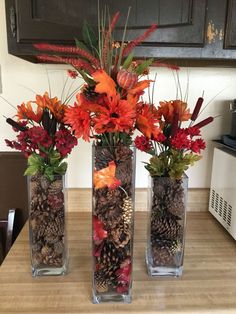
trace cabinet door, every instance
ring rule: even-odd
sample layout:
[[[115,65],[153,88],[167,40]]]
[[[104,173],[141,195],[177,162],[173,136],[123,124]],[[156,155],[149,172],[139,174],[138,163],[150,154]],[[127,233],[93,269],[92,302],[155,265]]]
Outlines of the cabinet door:
[[[236,49],[236,0],[230,0],[228,1],[227,14],[227,19],[225,33],[225,43],[224,47],[227,49]]]
[[[128,11],[128,7],[131,6],[131,10],[128,27],[127,39],[131,40],[140,34],[152,24],[155,23],[158,25],[158,29],[153,33],[151,37],[147,39],[145,45],[164,46],[175,46],[198,47],[204,46],[204,37],[207,0],[156,0],[144,0],[121,1],[105,0],[100,2],[108,4],[108,7],[112,8],[112,12],[119,11],[123,13],[122,19],[120,21],[120,26],[124,27],[125,19],[125,15],[124,13]],[[116,40],[120,40],[122,36],[121,32],[117,32]]]
[[[81,31],[83,23],[85,19],[97,30],[97,1],[93,0],[80,1],[70,0],[5,0],[6,7],[8,34],[8,42],[9,52],[18,55],[24,54],[27,55],[34,54],[32,47],[32,43],[46,41],[65,44],[73,43],[75,37],[81,39]],[[144,0],[100,0],[100,10],[109,9],[110,15],[119,10],[121,14],[118,24],[118,30],[115,35],[115,40],[121,40],[127,13],[130,6],[131,8],[127,36],[127,40],[131,40],[141,34],[153,23],[158,23],[158,30],[153,33],[151,37],[144,42],[144,46],[173,46],[202,47],[204,44],[204,35],[206,8],[206,4],[207,0]]]

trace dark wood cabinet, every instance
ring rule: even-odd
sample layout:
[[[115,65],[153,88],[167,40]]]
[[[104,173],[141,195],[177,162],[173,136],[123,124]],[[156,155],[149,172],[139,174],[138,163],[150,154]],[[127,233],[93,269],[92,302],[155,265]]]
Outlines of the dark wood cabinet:
[[[135,49],[136,57],[149,57],[177,59],[195,59],[236,60],[236,0],[144,0],[100,0],[100,8],[108,7],[111,15],[116,11],[120,11],[121,15],[115,35],[115,40],[122,40],[122,29],[125,23],[128,8],[131,7],[127,36],[128,41],[138,36],[153,23],[158,23],[158,29],[140,46]],[[82,26],[85,19],[97,30],[97,1],[93,0],[80,1],[70,0],[6,0],[6,10],[9,53],[34,61],[34,56],[37,52],[31,47],[34,42],[49,42],[65,44],[72,44],[75,38],[81,39]]]

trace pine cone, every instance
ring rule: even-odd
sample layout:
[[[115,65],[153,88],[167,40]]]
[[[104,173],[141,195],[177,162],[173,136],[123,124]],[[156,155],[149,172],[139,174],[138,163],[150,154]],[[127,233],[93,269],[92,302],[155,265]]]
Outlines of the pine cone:
[[[123,219],[124,223],[129,225],[130,223],[131,225],[132,219],[132,215],[133,211],[132,200],[129,196],[125,197],[122,207],[123,211]]]
[[[109,162],[114,161],[114,155],[109,148],[105,147],[104,148],[100,147],[99,146],[96,150],[95,148],[95,166],[96,170],[100,170],[104,168],[108,167]]]
[[[64,219],[60,218],[57,216],[54,221],[50,221],[45,229],[44,234],[45,240],[50,243],[56,243],[56,240],[58,240],[58,236],[59,237],[64,235]]]
[[[174,219],[170,217],[166,217],[164,216],[157,219],[151,221],[151,234],[157,238],[158,239],[166,239],[173,240],[180,238],[182,234],[183,230],[182,226]]]
[[[120,163],[124,162],[128,160],[132,160],[133,152],[130,148],[129,146],[123,145],[119,145],[115,150],[115,156],[116,164],[118,165]]]
[[[130,187],[132,183],[132,160],[130,159],[123,161],[117,164],[116,171],[116,178],[120,180],[122,186],[126,185]],[[126,192],[129,194],[130,194],[130,190]]]
[[[120,193],[124,193],[119,189],[113,189],[115,190],[104,188],[106,189],[99,189],[94,191],[95,199],[95,203],[94,212],[98,217],[107,227],[107,228],[111,228],[113,227],[122,220],[122,194]]]
[[[49,189],[49,193],[52,194],[57,194],[63,191],[63,183],[62,179],[58,179],[54,181],[50,184]]]
[[[38,181],[40,186],[41,186],[42,190],[47,191],[50,185],[50,181],[49,180],[46,176],[42,175],[38,177]]]
[[[152,252],[153,262],[155,266],[173,266],[174,262],[173,254],[170,249],[168,245],[163,244],[162,246],[153,246],[152,248]]]
[[[110,233],[111,239],[113,242],[116,248],[122,248],[126,246],[130,240],[131,232],[130,227],[128,224],[120,223],[113,229],[112,229]]]
[[[126,255],[126,251],[124,250],[118,250],[114,245],[114,244],[108,241],[104,241],[103,247],[101,251],[100,256],[96,257],[96,270],[94,276],[95,281],[95,285],[98,292],[102,292],[102,290],[106,289],[110,286],[114,286],[116,283],[116,275],[115,273],[119,267],[120,263],[124,259]]]
[[[58,255],[63,254],[65,247],[65,246],[62,240],[60,240],[55,243],[54,244],[54,251],[56,255]]]
[[[185,208],[184,201],[184,191],[182,185],[182,181],[169,178],[161,178],[161,180],[159,179],[154,179],[153,192],[154,192],[153,201],[153,211],[155,211],[157,215],[166,211],[168,211],[174,215],[181,217],[183,216]]]

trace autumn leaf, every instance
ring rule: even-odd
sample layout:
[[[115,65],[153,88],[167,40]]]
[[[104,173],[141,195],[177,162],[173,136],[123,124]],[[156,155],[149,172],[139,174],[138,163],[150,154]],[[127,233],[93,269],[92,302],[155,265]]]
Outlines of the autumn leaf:
[[[109,162],[109,166],[98,171],[95,170],[94,173],[94,185],[96,189],[107,187],[113,189],[114,189],[121,184],[121,181],[115,177],[116,167],[115,162],[113,161],[111,162]]]
[[[107,238],[107,232],[104,228],[104,226],[103,222],[99,220],[96,216],[93,216],[93,238],[96,243],[100,243],[103,239]]]
[[[99,70],[92,74],[93,77],[97,84],[95,88],[95,92],[102,94],[102,93],[106,93],[108,95],[106,96],[114,97],[116,94],[116,85],[112,78],[104,71],[103,70]]]

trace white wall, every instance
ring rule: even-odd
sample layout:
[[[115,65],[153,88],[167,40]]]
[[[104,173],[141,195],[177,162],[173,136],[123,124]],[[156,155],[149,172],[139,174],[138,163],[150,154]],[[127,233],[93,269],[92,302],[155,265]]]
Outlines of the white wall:
[[[190,187],[209,187],[213,146],[211,140],[229,132],[230,126],[230,115],[228,111],[228,102],[236,97],[236,69],[230,68],[214,68],[206,67],[204,68],[182,68],[179,74],[182,88],[185,91],[188,78],[189,76],[188,101],[189,105],[193,108],[198,97],[205,91],[205,105],[216,96],[216,98],[210,102],[205,111],[201,114],[201,120],[210,115],[215,116],[221,115],[213,123],[205,128],[202,133],[207,142],[207,148],[203,155],[203,159],[188,171]],[[8,54],[7,49],[7,41],[5,21],[5,13],[4,0],[0,0],[0,60],[2,83],[2,96],[15,106],[24,101],[32,100],[35,94],[30,89],[40,94],[48,90],[48,84],[46,72],[48,71],[52,90],[52,96],[56,96],[60,97],[65,78],[66,66],[33,64],[15,57]],[[73,152],[69,158],[68,181],[69,187],[91,187],[91,144],[79,141],[79,146]],[[157,81],[155,93],[155,102],[162,100],[170,100],[176,98],[176,87],[172,72],[168,69],[152,68],[151,76],[157,72]],[[4,138],[13,139],[14,135],[12,129],[5,121],[3,115],[10,117],[14,116],[15,110],[11,106],[0,99],[0,151],[6,151],[10,149],[4,143]],[[144,153],[137,152],[137,173],[136,177],[137,187],[147,187],[147,173],[141,162],[148,159]]]

